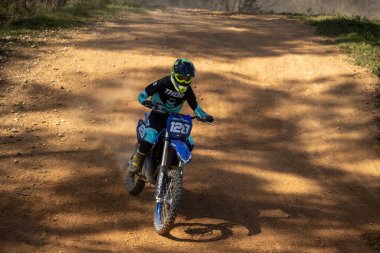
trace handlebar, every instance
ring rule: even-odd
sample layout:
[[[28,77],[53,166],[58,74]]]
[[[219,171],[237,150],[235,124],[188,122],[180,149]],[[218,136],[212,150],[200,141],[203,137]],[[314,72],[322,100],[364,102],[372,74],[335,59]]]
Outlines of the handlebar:
[[[143,106],[158,112],[168,114],[179,115],[186,116],[186,115],[178,113],[174,113],[169,111],[165,108],[163,104],[159,103],[154,103],[150,100],[147,100],[143,102]],[[199,121],[211,124],[213,120],[213,117],[208,115],[210,117],[201,117],[194,115],[195,116],[191,116],[190,115],[191,119],[196,119]]]

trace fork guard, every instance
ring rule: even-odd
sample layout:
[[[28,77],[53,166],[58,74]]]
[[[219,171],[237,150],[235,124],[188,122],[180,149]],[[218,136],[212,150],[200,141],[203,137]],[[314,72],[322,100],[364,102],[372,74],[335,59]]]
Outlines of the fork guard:
[[[191,151],[189,150],[188,145],[184,142],[180,140],[172,140],[170,144],[170,145],[175,151],[179,161],[180,161],[185,165],[189,163],[191,161],[192,157]]]

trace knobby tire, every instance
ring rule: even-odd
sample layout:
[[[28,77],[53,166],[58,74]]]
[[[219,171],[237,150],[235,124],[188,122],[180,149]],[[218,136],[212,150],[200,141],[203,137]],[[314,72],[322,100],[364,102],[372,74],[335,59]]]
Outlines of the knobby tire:
[[[172,203],[170,205],[164,201],[162,204],[162,211],[160,212],[156,211],[159,207],[159,203],[156,203],[156,207],[154,217],[154,225],[156,230],[158,234],[163,235],[168,234],[174,223],[176,217],[180,202],[183,190],[182,187],[183,183],[183,179],[182,172],[176,169],[174,170],[170,170],[167,174],[168,178],[169,178],[165,193],[164,194],[164,199],[168,200]]]

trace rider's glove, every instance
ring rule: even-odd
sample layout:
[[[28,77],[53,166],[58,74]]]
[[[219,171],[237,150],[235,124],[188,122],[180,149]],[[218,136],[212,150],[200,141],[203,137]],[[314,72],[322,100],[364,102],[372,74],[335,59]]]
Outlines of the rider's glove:
[[[207,115],[203,118],[205,118],[205,121],[210,123],[214,122],[214,117],[211,115]]]
[[[209,115],[205,112],[202,109],[199,105],[198,105],[194,111],[196,116],[200,117],[202,121],[203,121],[207,122],[212,123],[214,120],[213,116]]]
[[[142,102],[143,105],[149,108],[151,108],[155,105],[154,104],[151,100],[146,100]]]
[[[141,92],[138,97],[138,100],[140,104],[144,105],[144,103],[148,97],[148,96],[145,90]]]

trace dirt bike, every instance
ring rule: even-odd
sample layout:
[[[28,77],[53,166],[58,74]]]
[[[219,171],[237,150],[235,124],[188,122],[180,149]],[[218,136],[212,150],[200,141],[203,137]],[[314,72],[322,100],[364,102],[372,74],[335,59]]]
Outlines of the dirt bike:
[[[126,188],[131,195],[136,196],[144,189],[145,183],[150,183],[156,185],[156,191],[155,193],[156,203],[154,215],[154,226],[159,235],[163,235],[167,234],[173,226],[176,216],[182,194],[183,177],[184,167],[192,160],[191,146],[188,141],[193,125],[191,120],[196,119],[202,122],[210,123],[214,120],[211,116],[201,117],[168,112],[161,104],[153,104],[150,100],[143,104],[152,110],[168,114],[166,128],[159,133],[150,152],[146,156],[141,170],[134,173],[127,168],[127,172],[125,178]],[[145,120],[139,119],[137,126],[137,143],[134,152],[137,152],[138,147],[144,137],[145,128],[149,117],[149,113],[145,113]],[[131,158],[126,165],[129,167],[131,163]]]

